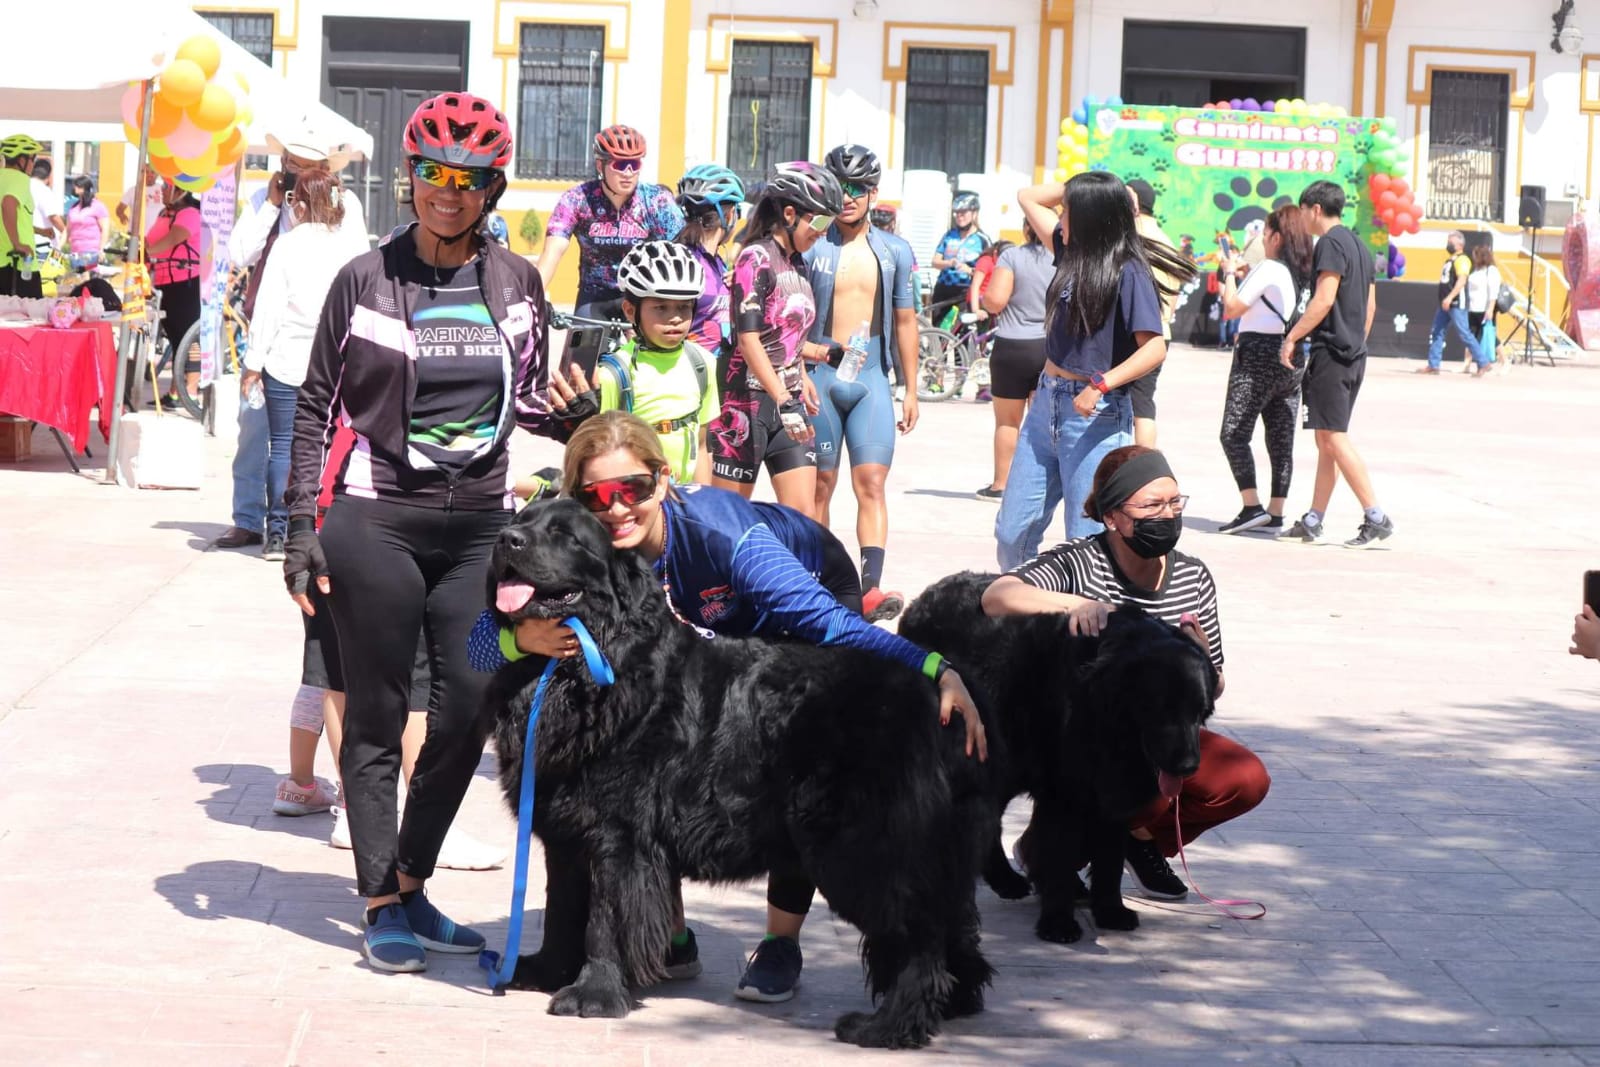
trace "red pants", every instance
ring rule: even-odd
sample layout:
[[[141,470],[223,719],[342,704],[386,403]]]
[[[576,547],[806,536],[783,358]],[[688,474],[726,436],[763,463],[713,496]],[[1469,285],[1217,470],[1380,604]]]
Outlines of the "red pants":
[[[1197,772],[1184,780],[1177,802],[1181,803],[1181,818],[1185,844],[1191,842],[1207,830],[1247,813],[1264,799],[1270,787],[1270,777],[1262,761],[1247,748],[1219,734],[1201,728],[1199,732],[1200,763]],[[1166,857],[1177,855],[1179,842],[1174,824],[1173,801],[1159,798],[1130,821],[1130,827],[1147,829]]]

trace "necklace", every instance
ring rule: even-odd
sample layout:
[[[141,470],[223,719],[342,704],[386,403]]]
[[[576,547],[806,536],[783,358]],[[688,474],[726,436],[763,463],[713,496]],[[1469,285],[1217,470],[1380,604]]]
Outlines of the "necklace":
[[[710,638],[714,636],[713,632],[696,624],[680,612],[673,598],[672,586],[667,566],[668,553],[670,544],[670,525],[667,508],[664,501],[661,512],[662,518],[662,552],[652,566],[661,585],[671,614],[680,622],[694,630],[703,638]]]

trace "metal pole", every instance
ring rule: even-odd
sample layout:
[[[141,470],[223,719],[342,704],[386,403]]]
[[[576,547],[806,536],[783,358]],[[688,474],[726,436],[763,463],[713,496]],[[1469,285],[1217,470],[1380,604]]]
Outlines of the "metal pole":
[[[111,428],[107,444],[108,454],[103,484],[118,484],[118,451],[127,377],[127,367],[133,351],[135,332],[124,315],[122,319],[112,401]],[[148,144],[154,93],[154,79],[147,79],[142,86],[140,139],[134,188],[136,193],[132,209],[129,251],[138,250],[137,261],[143,261],[144,193],[144,173],[148,157]],[[125,269],[123,297],[124,307],[128,303],[137,272]]]
[[[1525,341],[1524,364],[1532,366],[1532,358],[1531,354],[1533,326],[1532,318],[1533,310],[1533,294],[1535,267],[1536,245],[1536,235],[1534,229],[1530,227],[1528,231],[1530,265],[1528,283],[1528,294],[1524,325]]]

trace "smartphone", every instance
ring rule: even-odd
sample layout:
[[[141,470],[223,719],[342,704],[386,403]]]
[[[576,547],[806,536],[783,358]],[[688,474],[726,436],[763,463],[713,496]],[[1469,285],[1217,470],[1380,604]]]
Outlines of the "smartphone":
[[[1600,615],[1600,570],[1588,570],[1584,576],[1584,603]]]
[[[568,332],[567,344],[560,365],[563,375],[573,363],[581,367],[586,378],[592,378],[602,347],[605,343],[605,328],[574,326]]]
[[[282,188],[285,193],[292,193],[295,188],[298,173],[284,170],[280,172],[282,175]]]

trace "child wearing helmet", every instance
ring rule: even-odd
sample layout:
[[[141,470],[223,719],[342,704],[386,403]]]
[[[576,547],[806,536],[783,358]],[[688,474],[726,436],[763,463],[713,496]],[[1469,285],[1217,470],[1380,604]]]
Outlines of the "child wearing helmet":
[[[635,414],[655,431],[676,482],[710,482],[711,467],[705,448],[706,427],[720,412],[711,354],[690,338],[693,313],[705,283],[702,267],[690,248],[672,242],[649,241],[632,248],[618,269],[618,281],[623,291],[622,314],[634,326],[634,335],[614,352],[601,355],[593,380],[600,411],[621,410]],[[569,384],[553,377],[558,394],[566,390]]]

